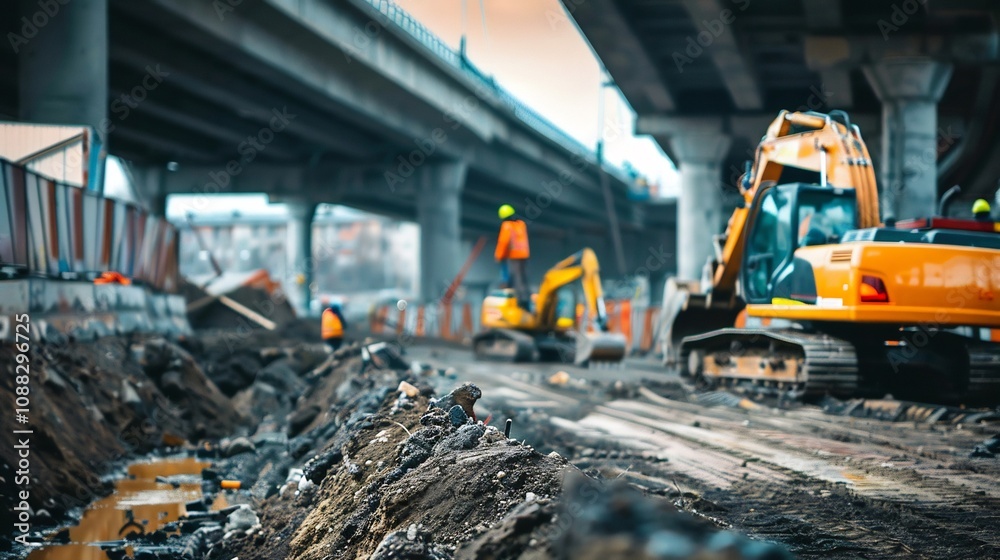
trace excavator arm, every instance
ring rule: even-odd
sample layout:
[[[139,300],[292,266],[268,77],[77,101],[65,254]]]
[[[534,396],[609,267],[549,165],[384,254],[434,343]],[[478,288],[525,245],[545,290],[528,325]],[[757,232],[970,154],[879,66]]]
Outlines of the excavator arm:
[[[599,272],[599,264],[595,253],[589,248],[585,248],[553,266],[543,277],[538,293],[536,305],[539,326],[546,328],[555,328],[557,293],[559,289],[580,279],[588,311],[595,319],[601,331],[608,331],[607,318]]]
[[[734,210],[724,235],[720,237],[711,266],[709,278],[700,284],[694,279],[669,279],[664,292],[660,337],[665,363],[677,361],[677,344],[684,336],[733,325],[743,305],[737,289],[746,242],[747,230],[756,217],[760,199],[773,185],[801,182],[856,190],[858,228],[867,228],[879,225],[879,210],[876,180],[869,153],[857,127],[852,125],[846,113],[836,110],[829,115],[810,112],[781,111],[769,127],[758,145],[753,162],[742,177],[738,186],[744,203]]]
[[[762,186],[789,182],[788,174],[813,174],[817,185],[856,189],[859,228],[876,227],[879,223],[879,208],[876,181],[869,153],[857,127],[851,124],[845,112],[833,112],[829,115],[807,112],[794,112],[782,111],[772,123],[758,146],[752,167],[742,178],[739,186],[745,205],[736,209],[729,221],[718,261],[712,272],[711,289],[714,299],[733,298],[743,253],[745,240],[744,230],[749,219],[755,197]]]

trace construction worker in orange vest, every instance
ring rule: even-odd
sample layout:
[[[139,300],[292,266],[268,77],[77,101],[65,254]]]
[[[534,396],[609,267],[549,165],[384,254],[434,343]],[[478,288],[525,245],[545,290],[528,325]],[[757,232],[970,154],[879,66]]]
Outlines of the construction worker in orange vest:
[[[499,208],[498,215],[502,221],[495,252],[495,260],[501,264],[501,281],[504,287],[511,287],[513,280],[513,287],[517,295],[518,303],[523,309],[528,309],[530,305],[530,291],[528,287],[526,268],[526,262],[530,255],[530,250],[526,225],[524,221],[516,217],[515,209],[511,205],[505,204]]]
[[[334,351],[340,348],[347,325],[345,321],[339,304],[333,303],[323,311],[321,321],[321,335],[324,342]]]

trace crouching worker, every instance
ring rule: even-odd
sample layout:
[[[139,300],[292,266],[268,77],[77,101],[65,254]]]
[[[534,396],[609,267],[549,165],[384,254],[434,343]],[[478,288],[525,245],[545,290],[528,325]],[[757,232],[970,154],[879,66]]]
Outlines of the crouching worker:
[[[321,321],[321,335],[324,342],[333,352],[340,348],[343,342],[344,333],[347,325],[345,321],[339,304],[332,304],[323,311]]]

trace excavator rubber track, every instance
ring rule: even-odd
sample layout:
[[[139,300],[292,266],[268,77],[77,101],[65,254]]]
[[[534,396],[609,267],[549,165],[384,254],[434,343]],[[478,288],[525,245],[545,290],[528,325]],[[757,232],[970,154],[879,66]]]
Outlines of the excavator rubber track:
[[[733,384],[750,384],[768,388],[800,392],[807,395],[818,394],[851,395],[859,389],[858,361],[854,346],[848,341],[825,334],[786,330],[726,328],[683,338],[680,350],[686,373],[701,376],[710,381]],[[702,363],[697,365],[691,361],[692,353]]]
[[[883,345],[877,336],[860,337],[857,343],[825,333],[806,332],[792,329],[748,329],[726,328],[699,335],[684,337],[680,350],[685,374],[700,376],[711,383],[754,386],[763,388],[792,391],[804,396],[832,395],[840,397],[864,395],[878,397],[886,393],[913,394],[944,401],[973,404],[997,402],[1000,396],[1000,345],[952,335],[938,334],[941,340],[960,340],[968,356],[968,368],[963,372],[954,367],[945,366],[936,379],[937,384],[929,384],[928,380],[903,367],[894,367],[890,354],[898,345]],[[960,347],[952,345],[938,351],[938,356],[950,359],[955,352],[961,353]],[[858,344],[866,343],[864,350],[859,353]],[[922,359],[913,363],[921,365]]]
[[[621,363],[626,353],[626,338],[620,333],[546,333],[533,335],[510,329],[491,329],[475,336],[473,340],[473,350],[477,359],[513,362],[530,362],[545,361],[571,363],[580,366],[599,363]]]
[[[969,360],[969,375],[967,393],[977,395],[982,402],[993,404],[1000,401],[1000,352],[996,343],[982,343],[968,344]]]
[[[473,338],[473,352],[477,359],[512,362],[538,361],[540,352],[533,336],[514,330],[493,328],[478,334]]]

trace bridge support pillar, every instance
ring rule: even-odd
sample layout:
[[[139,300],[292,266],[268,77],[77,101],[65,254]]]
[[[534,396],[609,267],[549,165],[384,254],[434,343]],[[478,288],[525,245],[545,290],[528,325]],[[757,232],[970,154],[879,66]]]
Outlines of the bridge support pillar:
[[[883,219],[925,217],[935,214],[937,203],[937,168],[938,144],[937,104],[944,92],[952,72],[952,65],[923,58],[886,58],[864,68],[865,75],[882,103],[882,130],[881,209]]]
[[[454,277],[458,273],[465,258],[462,252],[460,220],[461,216],[461,193],[464,186],[467,170],[466,164],[461,162],[450,162],[432,163],[428,162],[417,170],[417,215],[421,233],[420,246],[420,295],[423,300],[429,302],[441,298]]]
[[[286,201],[288,212],[288,220],[286,232],[286,278],[285,285],[289,300],[298,315],[302,317],[309,315],[313,280],[312,237],[312,225],[316,207],[316,203],[301,201]]]
[[[681,190],[677,213],[677,251],[678,277],[687,280],[701,279],[703,267],[713,253],[712,242],[713,235],[723,233],[728,215],[721,178],[721,169],[731,143],[731,136],[713,129],[714,123],[685,123],[680,132],[669,136],[669,143],[677,157],[680,174]]]
[[[108,0],[74,0],[70,2],[40,3],[34,0],[19,0],[21,20],[8,38],[19,59],[19,94],[20,116],[22,120],[43,123],[88,125],[94,127],[102,136],[107,127],[108,87]]]
[[[151,216],[166,217],[167,196],[165,188],[166,175],[167,171],[163,166],[133,166],[132,175],[135,181],[133,185],[142,205]]]

